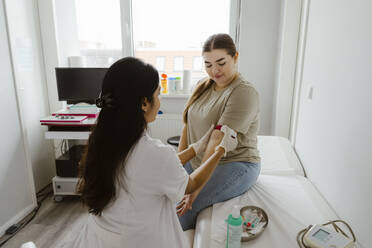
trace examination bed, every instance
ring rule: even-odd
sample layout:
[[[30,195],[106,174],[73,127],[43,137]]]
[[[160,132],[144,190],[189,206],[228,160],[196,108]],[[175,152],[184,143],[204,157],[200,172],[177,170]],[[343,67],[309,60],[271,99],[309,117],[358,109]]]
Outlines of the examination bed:
[[[258,148],[260,152],[261,160],[261,172],[257,182],[249,191],[240,196],[221,203],[216,204],[202,211],[198,217],[195,231],[193,237],[189,233],[188,238],[195,248],[214,247],[212,248],[225,247],[226,237],[226,225],[225,220],[234,205],[244,206],[249,205],[257,206],[265,210],[269,218],[269,223],[263,234],[255,240],[242,243],[242,247],[255,247],[259,248],[274,247],[298,247],[296,240],[297,233],[304,228],[311,224],[318,223],[324,223],[332,219],[337,219],[336,215],[309,180],[304,177],[304,173],[301,165],[292,147],[287,139],[275,136],[258,136]]]

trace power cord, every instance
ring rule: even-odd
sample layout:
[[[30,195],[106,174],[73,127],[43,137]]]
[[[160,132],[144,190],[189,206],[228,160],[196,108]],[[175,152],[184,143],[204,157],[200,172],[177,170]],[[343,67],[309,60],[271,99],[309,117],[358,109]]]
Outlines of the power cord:
[[[66,153],[67,150],[68,152],[68,144],[67,140],[63,139],[59,142],[58,143],[54,149],[55,152],[59,151],[60,155],[62,155]]]
[[[1,240],[0,247],[1,247],[6,243],[12,238],[22,229],[34,219],[38,212],[41,206],[43,201],[54,191],[50,190],[46,192],[43,192],[47,189],[51,187],[51,184],[49,184],[46,186],[37,193],[37,206],[31,213],[18,223],[13,225],[6,230],[5,234],[9,236],[2,241]]]
[[[61,155],[64,155],[68,150],[68,143],[66,139],[63,139],[61,143],[60,149]]]
[[[354,243],[356,242],[356,238],[351,228],[345,221],[341,220],[333,220],[335,221],[330,221],[324,224],[323,225],[323,226],[332,225],[336,232],[339,232],[346,237],[349,238],[349,236],[335,223],[339,222],[344,224],[349,230],[353,238]],[[304,238],[305,234],[309,231],[312,226],[313,225],[309,225],[308,227],[300,231],[297,235],[297,242],[300,248],[311,248],[304,243]]]

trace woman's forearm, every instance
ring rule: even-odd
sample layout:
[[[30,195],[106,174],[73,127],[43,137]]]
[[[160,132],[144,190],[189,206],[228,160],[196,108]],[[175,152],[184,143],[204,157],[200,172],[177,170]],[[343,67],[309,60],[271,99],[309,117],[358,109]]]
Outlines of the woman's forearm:
[[[192,147],[188,147],[190,148],[185,149],[182,151],[178,153],[177,154],[179,158],[180,162],[181,160],[182,165],[184,165],[190,160],[195,157],[195,154],[196,156],[194,149]]]
[[[218,146],[220,144],[224,136],[224,134],[222,131],[218,130],[213,130],[213,131],[210,138],[208,142],[208,144],[203,156],[201,163],[205,162],[214,152],[217,145]]]
[[[220,148],[212,154],[202,165],[193,172],[191,174],[189,177],[189,181],[186,189],[185,194],[193,193],[194,191],[199,192],[204,186],[208,181],[217,165],[224,154],[224,148]]]
[[[178,152],[181,152],[188,148],[187,133],[187,125],[185,124],[182,130],[182,131],[179,144],[178,148]]]

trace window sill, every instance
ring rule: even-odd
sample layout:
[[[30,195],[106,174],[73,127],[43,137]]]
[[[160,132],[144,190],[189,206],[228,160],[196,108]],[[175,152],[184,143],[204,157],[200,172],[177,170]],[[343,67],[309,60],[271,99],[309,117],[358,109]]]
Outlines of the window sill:
[[[162,94],[161,93],[160,98],[167,99],[187,99],[192,95],[190,94]]]

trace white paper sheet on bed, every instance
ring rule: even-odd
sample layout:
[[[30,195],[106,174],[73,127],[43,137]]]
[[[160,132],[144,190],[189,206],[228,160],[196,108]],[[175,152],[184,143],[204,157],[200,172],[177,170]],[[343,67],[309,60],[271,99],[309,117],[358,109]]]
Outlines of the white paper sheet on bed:
[[[299,231],[311,224],[318,223],[323,223],[331,219],[337,219],[336,215],[317,191],[308,179],[300,176],[281,176],[261,175],[256,184],[248,192],[243,195],[222,203],[215,204],[212,209],[207,211],[198,221],[195,235],[198,235],[198,242],[194,242],[194,248],[211,247],[216,248],[225,247],[226,227],[225,219],[235,204],[242,206],[251,205],[259,206],[265,210],[269,217],[269,223],[264,233],[258,239],[248,242],[242,243],[242,247],[255,247],[259,248],[276,247],[287,247],[285,248],[297,247],[296,236]],[[210,230],[208,230],[208,221],[210,221]],[[206,219],[211,217],[211,220]]]
[[[288,139],[282,137],[276,136],[258,136],[257,147],[260,153],[261,161],[261,174],[270,175],[298,175],[303,176],[305,175],[302,166],[295,153]]]

